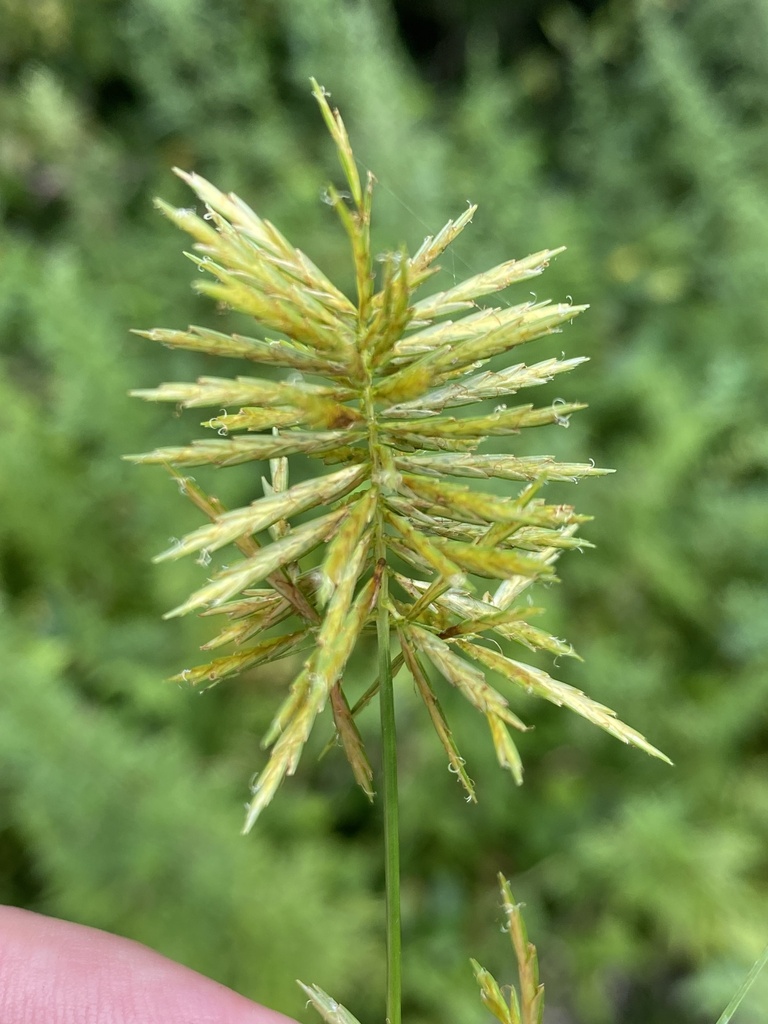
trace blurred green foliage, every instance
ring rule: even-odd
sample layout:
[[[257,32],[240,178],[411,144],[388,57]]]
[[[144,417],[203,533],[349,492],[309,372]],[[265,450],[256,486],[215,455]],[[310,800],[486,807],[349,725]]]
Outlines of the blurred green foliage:
[[[206,632],[195,621],[161,624],[160,614],[201,581],[197,565],[151,568],[149,557],[198,521],[165,478],[121,464],[119,454],[183,440],[196,430],[126,398],[127,389],[216,370],[211,361],[164,351],[128,335],[128,328],[222,322],[191,290],[179,236],[151,210],[151,195],[190,202],[168,169],[178,163],[240,193],[337,279],[349,258],[319,189],[337,171],[306,81],[314,73],[341,106],[358,154],[377,174],[377,245],[417,244],[473,198],[481,209],[444,269],[450,275],[561,243],[570,247],[547,274],[548,296],[592,302],[592,310],[536,356],[587,353],[594,361],[559,388],[591,405],[566,431],[549,428],[550,453],[618,468],[616,478],[584,483],[577,505],[598,518],[585,532],[599,550],[562,559],[563,584],[542,594],[553,631],[574,641],[586,664],[558,666],[560,675],[611,706],[674,759],[674,770],[649,760],[565,714],[536,709],[537,730],[520,740],[528,777],[520,792],[495,767],[480,728],[469,718],[456,734],[479,789],[479,807],[467,808],[407,684],[400,684],[407,1007],[411,1021],[484,1020],[466,958],[474,954],[502,980],[510,970],[493,880],[500,868],[527,903],[527,925],[539,948],[552,1021],[698,1024],[715,1018],[765,941],[768,916],[768,446],[764,401],[768,383],[768,0],[613,0],[587,16],[566,5],[526,7],[542,23],[524,47],[500,54],[487,17],[462,35],[462,74],[438,87],[419,79],[388,3],[300,0],[251,4],[241,0],[1,0],[0,199],[5,226],[0,257],[0,598],[3,681],[0,692],[0,899],[128,934],[289,1013],[303,1014],[295,975],[331,991],[362,1019],[376,1019],[382,996],[381,862],[378,814],[357,793],[340,758],[311,758],[247,841],[238,835],[247,778],[261,763],[257,742],[288,676],[280,668],[198,696],[161,682],[186,663]],[[221,499],[242,501],[256,493],[247,468],[215,477]],[[742,1024],[768,1022],[768,982],[764,978],[738,1013]],[[359,658],[360,686],[369,681],[365,655]]]

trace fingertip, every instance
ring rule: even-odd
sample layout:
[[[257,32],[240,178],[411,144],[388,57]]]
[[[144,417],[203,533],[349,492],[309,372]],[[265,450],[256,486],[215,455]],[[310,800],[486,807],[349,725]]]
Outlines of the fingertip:
[[[220,984],[166,958],[138,943],[92,928],[63,921],[11,907],[0,907],[0,1021],[4,1024],[67,1024],[93,1022],[104,1024],[224,1024],[295,1024],[288,1017],[255,1003]]]

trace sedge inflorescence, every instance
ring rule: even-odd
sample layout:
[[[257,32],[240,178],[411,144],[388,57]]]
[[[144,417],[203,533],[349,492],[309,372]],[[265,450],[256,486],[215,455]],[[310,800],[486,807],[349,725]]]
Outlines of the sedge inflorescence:
[[[344,670],[362,633],[375,622],[383,605],[396,648],[392,670],[407,668],[468,799],[476,797],[432,682],[436,670],[486,718],[499,763],[520,783],[523,769],[512,732],[526,728],[506,696],[516,687],[580,714],[623,741],[663,756],[608,709],[571,686],[500,651],[511,644],[572,656],[572,647],[528,621],[536,610],[517,600],[534,582],[551,580],[561,551],[586,544],[574,535],[583,518],[570,505],[548,504],[540,494],[546,481],[574,480],[606,472],[593,465],[486,452],[489,440],[565,420],[583,405],[556,403],[488,406],[579,366],[583,359],[553,359],[492,370],[489,362],[558,329],[587,307],[527,299],[518,305],[482,305],[483,298],[540,275],[559,250],[548,250],[495,267],[423,298],[414,294],[436,271],[439,257],[473,218],[473,205],[410,255],[398,251],[383,258],[378,288],[369,239],[374,178],[361,179],[342,120],[315,82],[314,94],[336,145],[349,193],[329,187],[326,194],[351,240],[356,282],[355,302],[345,295],[308,257],[234,195],[226,195],[198,175],[178,172],[206,207],[204,216],[157,201],[161,211],[195,240],[193,259],[206,274],[196,289],[279,337],[250,337],[198,328],[136,332],[166,345],[244,360],[289,372],[284,380],[256,376],[210,377],[133,392],[146,400],[222,410],[206,423],[212,437],[131,457],[132,461],[165,465],[209,521],[158,556],[161,560],[195,553],[204,564],[225,544],[239,548],[240,558],[219,571],[169,615],[193,612],[224,617],[225,626],[205,648],[234,645],[233,651],[176,677],[205,686],[250,668],[301,654],[304,661],[263,743],[272,751],[254,786],[245,828],[250,828],[286,776],[294,773],[314,722],[327,704],[358,784],[372,796],[372,771],[354,718],[376,692],[377,683],[352,707],[344,685]],[[232,465],[269,462],[262,496],[243,508],[228,510],[183,474],[188,467]],[[299,454],[313,460],[319,472],[301,483],[289,483],[288,459]],[[481,487],[490,478],[519,483],[519,493],[501,497]],[[504,680],[506,693],[490,685],[490,673]]]

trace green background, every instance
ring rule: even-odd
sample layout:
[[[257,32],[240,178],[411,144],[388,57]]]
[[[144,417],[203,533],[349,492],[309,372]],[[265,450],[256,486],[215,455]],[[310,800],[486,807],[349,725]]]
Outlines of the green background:
[[[591,404],[566,430],[531,431],[527,450],[616,467],[617,474],[562,493],[597,519],[583,530],[598,550],[562,559],[562,584],[540,594],[552,632],[569,637],[586,661],[557,665],[557,674],[609,705],[674,759],[670,770],[555,708],[530,708],[537,729],[520,740],[528,777],[521,791],[497,770],[482,726],[446,693],[447,711],[480,793],[480,805],[468,808],[407,682],[398,685],[403,800],[406,1017],[409,1022],[485,1021],[466,958],[473,954],[507,983],[513,972],[494,885],[497,869],[509,875],[539,949],[551,1024],[697,1024],[715,1019],[768,938],[768,429],[768,2],[764,0],[623,0],[599,4],[392,4],[341,0],[0,0],[0,207],[4,223],[0,264],[0,900],[130,935],[279,1009],[308,1018],[293,978],[319,983],[366,1021],[380,1020],[383,994],[380,809],[367,807],[339,754],[315,761],[329,724],[251,837],[238,836],[249,775],[264,762],[258,743],[293,666],[229,682],[201,696],[162,682],[193,659],[208,634],[203,620],[161,622],[160,616],[202,581],[195,563],[153,567],[150,557],[199,521],[161,472],[129,467],[119,456],[199,435],[193,412],[180,419],[126,397],[129,388],[231,371],[209,359],[165,350],[128,334],[128,328],[223,322],[191,289],[184,239],[151,209],[152,195],[192,205],[170,168],[181,164],[240,194],[343,285],[349,286],[349,254],[320,190],[339,173],[307,83],[315,74],[342,109],[360,160],[378,176],[376,245],[417,244],[473,199],[481,209],[443,266],[454,278],[545,247],[569,246],[539,283],[537,296],[591,303],[592,308],[552,344],[537,343],[525,358],[586,354],[592,360],[551,393]],[[222,500],[242,503],[258,494],[251,467],[213,477]],[[768,1023],[768,977],[739,1011],[739,1024]],[[371,650],[352,663],[362,687],[370,678]],[[377,763],[376,714],[361,723]]]

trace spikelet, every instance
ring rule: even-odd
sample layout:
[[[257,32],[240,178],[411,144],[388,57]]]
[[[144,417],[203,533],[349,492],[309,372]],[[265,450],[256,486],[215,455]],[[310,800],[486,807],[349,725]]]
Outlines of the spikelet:
[[[394,655],[393,671],[406,665],[454,772],[471,801],[476,794],[428,673],[434,669],[486,718],[499,763],[521,783],[522,761],[510,731],[527,729],[510,704],[521,690],[573,710],[621,740],[662,757],[645,739],[583,693],[489,647],[490,643],[574,656],[571,646],[528,621],[538,609],[515,606],[520,595],[535,582],[554,580],[555,563],[563,550],[591,546],[575,535],[584,518],[569,505],[548,504],[539,493],[547,481],[573,481],[606,473],[592,464],[484,451],[488,440],[541,426],[565,424],[583,405],[565,401],[488,406],[574,370],[583,358],[519,362],[522,346],[557,331],[588,307],[545,301],[482,305],[481,300],[543,273],[560,248],[505,262],[442,291],[416,298],[415,291],[437,271],[437,259],[472,221],[474,205],[425,242],[412,257],[400,250],[383,258],[377,286],[369,238],[374,178],[361,180],[343,122],[315,82],[313,92],[336,146],[349,193],[329,187],[326,194],[351,242],[356,294],[353,302],[300,250],[236,196],[224,193],[196,174],[177,171],[206,209],[203,215],[157,203],[159,210],[192,238],[197,290],[229,309],[254,318],[253,332],[228,334],[196,326],[135,332],[162,345],[241,360],[255,372],[169,383],[132,392],[147,401],[220,410],[203,424],[214,436],[129,457],[133,461],[164,466],[207,521],[157,557],[159,561],[192,554],[205,566],[215,551],[231,544],[239,553],[169,614],[224,615],[224,625],[204,648],[233,650],[175,677],[203,687],[281,658],[299,659],[299,669],[264,741],[270,758],[255,783],[245,826],[250,828],[286,776],[295,772],[315,720],[329,703],[339,740],[361,788],[372,797],[372,774],[355,718],[377,692],[377,682],[351,707],[344,672],[362,635],[372,631],[381,598],[401,649]],[[180,471],[190,467],[219,467],[250,462],[269,467],[261,494],[245,507],[228,510]],[[296,454],[313,461],[318,470],[305,481],[289,483],[288,460]],[[308,993],[329,1020],[347,1019],[318,989]],[[518,481],[523,487],[503,496],[481,489],[484,480]],[[489,359],[514,351],[516,360],[505,369],[489,368]],[[489,671],[503,680],[504,692],[489,685]]]
[[[521,912],[521,905],[515,902],[509,884],[502,874],[498,878],[502,897],[505,922],[501,929],[509,934],[518,966],[519,990],[508,985],[509,999],[505,998],[495,978],[475,960],[471,961],[483,1002],[501,1024],[541,1024],[544,1004],[544,986],[539,982],[537,953],[534,945],[529,941]]]

